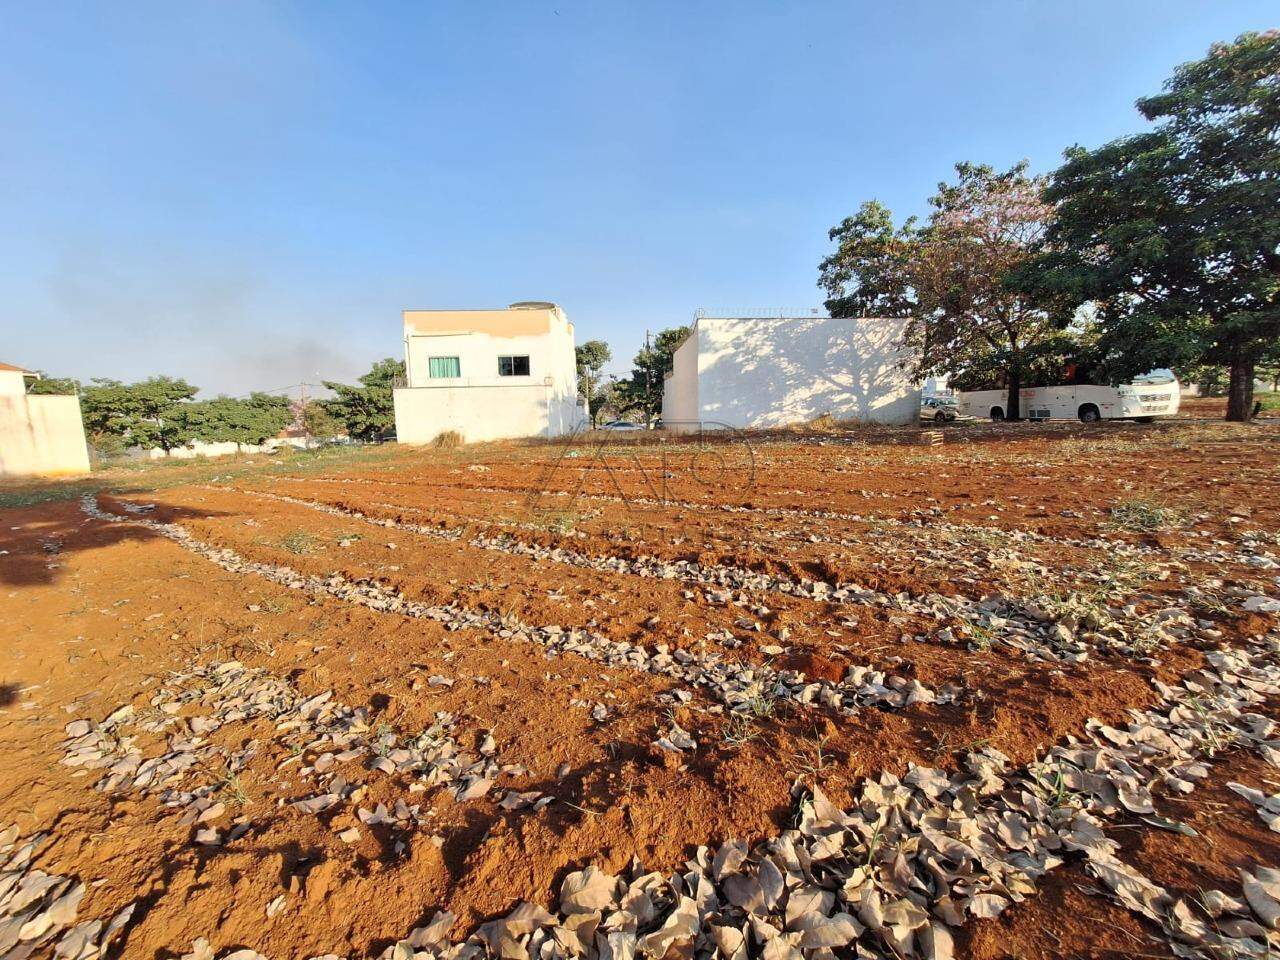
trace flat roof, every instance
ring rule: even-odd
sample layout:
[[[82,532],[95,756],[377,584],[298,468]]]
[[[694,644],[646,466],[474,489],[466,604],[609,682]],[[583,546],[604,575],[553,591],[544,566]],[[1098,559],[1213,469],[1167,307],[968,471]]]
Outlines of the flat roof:
[[[517,304],[507,308],[491,309],[429,310],[403,310],[403,322],[406,334],[435,335],[482,333],[496,337],[539,336],[550,332],[553,317],[565,317],[556,304],[540,303],[536,305]]]

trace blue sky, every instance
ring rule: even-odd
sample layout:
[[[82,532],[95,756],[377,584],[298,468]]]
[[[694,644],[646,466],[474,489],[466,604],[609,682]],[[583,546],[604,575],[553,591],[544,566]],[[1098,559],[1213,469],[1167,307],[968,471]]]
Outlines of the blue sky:
[[[580,340],[605,338],[623,370],[648,329],[687,323],[696,309],[804,308],[820,305],[816,266],[829,247],[825,231],[867,199],[879,198],[900,215],[923,212],[927,196],[959,159],[1008,165],[1024,157],[1046,172],[1072,142],[1093,145],[1143,127],[1132,101],[1157,90],[1174,66],[1245,30],[1276,27],[1279,12],[1271,2],[763,3],[641,2],[381,3],[2,3],[0,7],[0,195],[0,359],[62,375],[132,379],[160,372],[184,376],[212,395],[325,378],[352,379],[377,358],[400,353],[399,311],[404,307],[499,306],[518,299],[553,299],[567,308]]]

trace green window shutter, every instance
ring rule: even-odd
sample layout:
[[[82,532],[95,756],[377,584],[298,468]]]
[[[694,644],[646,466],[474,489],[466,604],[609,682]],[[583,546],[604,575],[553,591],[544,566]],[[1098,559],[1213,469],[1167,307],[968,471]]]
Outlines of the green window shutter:
[[[460,377],[460,357],[429,357],[429,378],[455,378]]]

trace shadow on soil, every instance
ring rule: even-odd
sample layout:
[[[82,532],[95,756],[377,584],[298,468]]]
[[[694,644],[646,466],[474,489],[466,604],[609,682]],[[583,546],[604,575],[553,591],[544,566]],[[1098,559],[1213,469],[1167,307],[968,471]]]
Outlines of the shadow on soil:
[[[49,503],[9,512],[0,528],[0,584],[23,587],[54,584],[61,577],[66,555],[76,552],[96,550],[125,542],[164,539],[161,535],[140,524],[130,523],[112,523],[90,519],[82,511],[78,501]],[[200,511],[178,508],[166,508],[163,520],[178,522],[187,519],[210,518],[227,515],[217,511]],[[102,508],[129,518],[107,497],[102,497]]]
[[[0,708],[7,707],[15,704],[18,700],[19,687],[15,684],[0,684]]]

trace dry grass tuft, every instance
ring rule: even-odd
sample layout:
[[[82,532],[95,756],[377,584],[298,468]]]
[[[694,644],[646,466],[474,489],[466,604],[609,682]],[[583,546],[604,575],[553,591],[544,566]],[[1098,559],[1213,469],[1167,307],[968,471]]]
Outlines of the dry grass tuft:
[[[1139,497],[1121,502],[1112,507],[1110,512],[1113,523],[1120,528],[1136,532],[1156,532],[1176,523],[1180,518],[1176,511],[1154,499],[1143,497]]]

